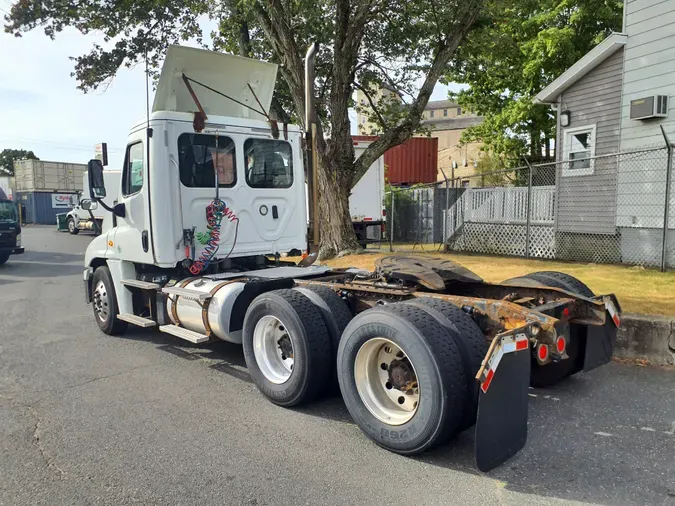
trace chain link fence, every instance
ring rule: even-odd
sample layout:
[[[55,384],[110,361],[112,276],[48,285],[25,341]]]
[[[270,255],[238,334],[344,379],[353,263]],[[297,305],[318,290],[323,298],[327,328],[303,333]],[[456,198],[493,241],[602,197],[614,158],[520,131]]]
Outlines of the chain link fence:
[[[673,156],[672,146],[649,149],[482,173],[434,184],[409,188],[393,188],[386,196],[387,236],[393,249],[406,249],[438,250],[598,263],[613,263],[665,268],[675,266],[675,192],[671,192]]]

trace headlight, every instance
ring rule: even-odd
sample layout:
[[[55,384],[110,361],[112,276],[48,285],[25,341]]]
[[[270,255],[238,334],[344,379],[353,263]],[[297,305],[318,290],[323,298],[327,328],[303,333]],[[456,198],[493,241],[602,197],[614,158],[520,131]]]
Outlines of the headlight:
[[[20,247],[21,245],[21,234],[17,234],[16,239],[16,247]]]

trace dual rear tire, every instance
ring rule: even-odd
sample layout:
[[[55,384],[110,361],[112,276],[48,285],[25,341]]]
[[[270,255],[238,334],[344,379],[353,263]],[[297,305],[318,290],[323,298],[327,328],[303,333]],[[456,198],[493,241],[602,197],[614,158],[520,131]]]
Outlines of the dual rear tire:
[[[355,422],[370,439],[389,450],[407,455],[420,453],[444,442],[475,423],[477,406],[478,390],[474,377],[487,350],[487,342],[475,322],[460,309],[444,301],[426,298],[374,307],[353,318],[347,304],[333,291],[324,287],[302,287],[289,290],[278,290],[260,295],[251,305],[244,320],[243,345],[246,362],[254,382],[262,393],[275,404],[288,407],[301,405],[333,391],[336,377],[347,408]],[[294,363],[285,369],[285,375],[275,375],[268,365],[275,362],[279,368],[290,352]],[[265,341],[259,334],[271,326],[270,321],[277,322],[276,333]],[[280,321],[284,330],[278,332]]]
[[[531,365],[530,385],[536,388],[544,388],[553,386],[582,369],[582,364],[585,341],[586,326],[570,323],[569,341],[566,351],[569,358],[558,362],[542,365],[532,356]],[[593,297],[594,293],[586,284],[571,275],[555,271],[540,271],[504,281],[503,283],[524,286],[543,286],[562,289],[586,297]]]

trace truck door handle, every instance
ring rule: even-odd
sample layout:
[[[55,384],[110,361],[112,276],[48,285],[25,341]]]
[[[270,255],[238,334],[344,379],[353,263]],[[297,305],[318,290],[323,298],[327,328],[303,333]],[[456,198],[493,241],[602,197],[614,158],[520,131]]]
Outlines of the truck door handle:
[[[275,205],[273,205],[272,208],[272,215],[273,219],[278,219],[278,207]]]
[[[142,245],[144,252],[148,252],[149,247],[148,234],[147,230],[143,230],[141,238],[142,238]]]

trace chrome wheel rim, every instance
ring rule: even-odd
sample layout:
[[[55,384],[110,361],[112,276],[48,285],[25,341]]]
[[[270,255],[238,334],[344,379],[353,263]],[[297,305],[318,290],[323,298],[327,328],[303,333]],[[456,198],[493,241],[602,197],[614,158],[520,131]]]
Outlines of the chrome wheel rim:
[[[95,287],[93,294],[93,302],[94,310],[98,318],[103,322],[107,321],[109,314],[109,299],[108,295],[107,290],[103,281],[98,281]]]
[[[256,362],[262,373],[267,380],[275,384],[282,384],[289,380],[292,373],[294,364],[294,350],[290,335],[285,325],[276,317],[268,315],[261,318],[255,326],[253,334],[253,346]]]
[[[75,228],[74,223],[75,222],[71,219],[72,220],[68,220],[68,228],[70,232],[73,232]]]
[[[386,338],[376,337],[367,341],[362,345],[357,353],[354,366],[354,373],[357,391],[362,401],[371,414],[381,421],[389,425],[401,425],[411,420],[416,413],[419,405],[420,390],[414,366],[401,348]]]

